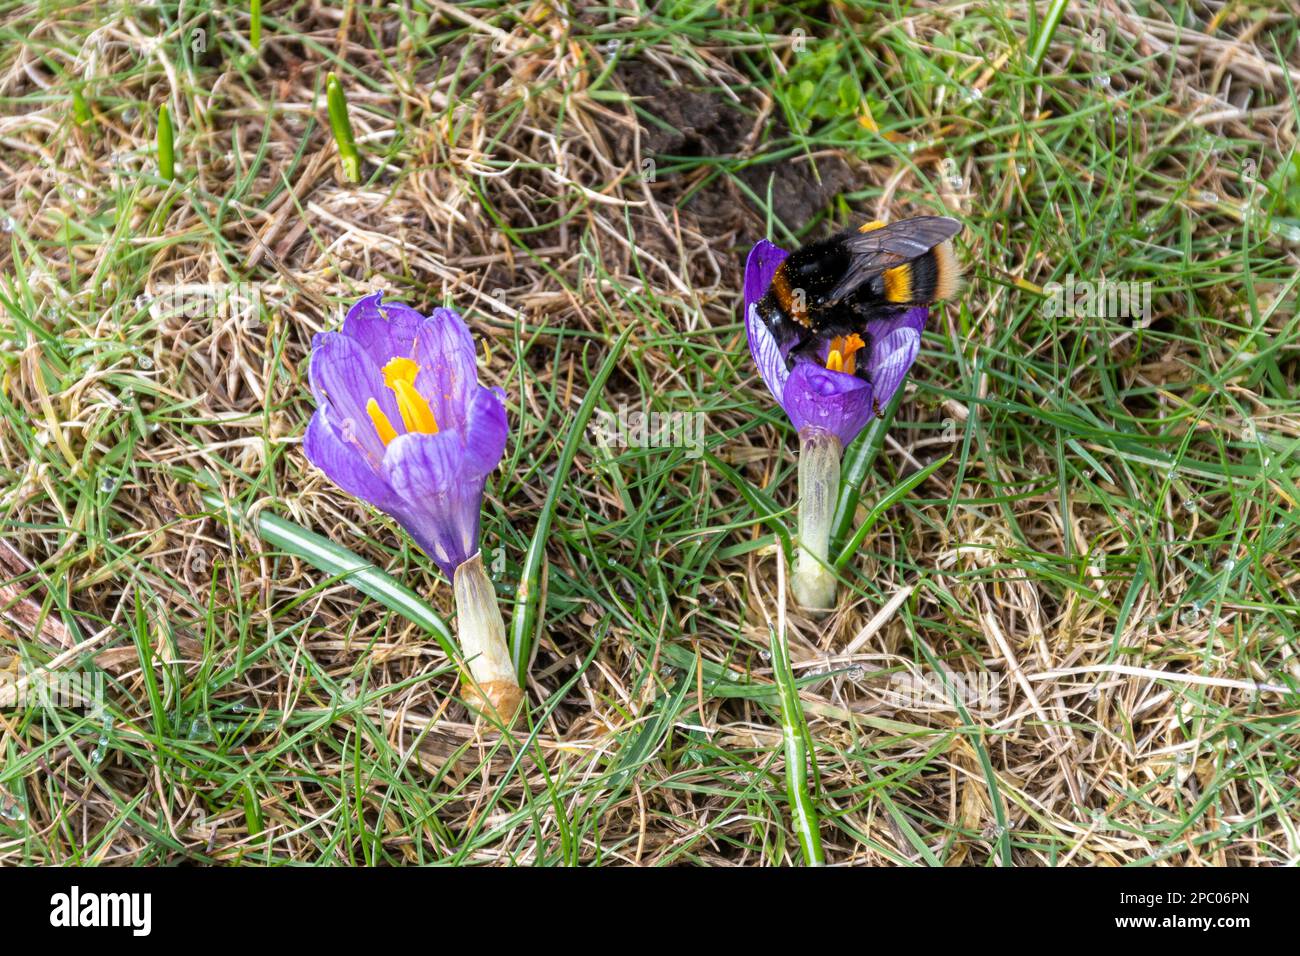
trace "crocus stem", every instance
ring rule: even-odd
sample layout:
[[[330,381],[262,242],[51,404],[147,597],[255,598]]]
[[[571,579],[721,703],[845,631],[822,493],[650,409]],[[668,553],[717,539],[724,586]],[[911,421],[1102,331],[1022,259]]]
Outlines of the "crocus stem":
[[[512,723],[522,698],[522,691],[517,679],[505,637],[505,626],[497,601],[494,586],[485,571],[480,551],[458,566],[454,572],[453,583],[457,615],[457,635],[463,656],[467,661],[474,686],[467,683],[464,689],[469,704],[484,710],[507,726]]]
[[[800,434],[800,446],[798,466],[798,511],[799,539],[792,584],[795,597],[806,610],[826,612],[835,607],[837,583],[835,575],[829,564],[829,548],[832,524],[839,488],[842,448],[839,438],[824,429],[807,427]]]

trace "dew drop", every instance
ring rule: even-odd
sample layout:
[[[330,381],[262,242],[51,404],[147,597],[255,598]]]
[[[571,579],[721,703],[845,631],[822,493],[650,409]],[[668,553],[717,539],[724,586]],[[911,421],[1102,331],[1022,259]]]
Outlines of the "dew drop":
[[[1211,190],[1203,190],[1200,194],[1201,201],[1208,204],[1213,204],[1218,202],[1219,198],[1217,194]]]
[[[201,718],[194,718],[191,722],[188,734],[189,739],[202,742],[212,740],[212,730],[208,720]]]
[[[123,119],[129,123],[134,123],[139,117],[139,112],[137,108],[133,106],[126,108],[123,112]]]
[[[1098,74],[1093,76],[1093,85],[1100,89],[1109,89],[1112,83],[1111,78],[1108,74]]]
[[[974,87],[964,88],[961,97],[962,101],[966,103],[975,103],[982,100],[983,94],[981,89]]]
[[[1022,163],[1018,163],[1016,167],[1017,173],[1021,176],[1026,175],[1027,171],[1027,166]]]
[[[15,803],[11,803],[6,805],[0,815],[9,820],[20,822],[26,819],[24,811]]]
[[[769,650],[763,649],[758,652],[759,658],[765,662],[771,661],[771,654]]]
[[[117,482],[112,476],[107,476],[102,478],[100,484],[100,489],[103,494],[110,494],[117,488]]]
[[[7,232],[5,233],[13,232],[15,228],[15,220],[10,216],[6,215],[0,219],[0,231]]]

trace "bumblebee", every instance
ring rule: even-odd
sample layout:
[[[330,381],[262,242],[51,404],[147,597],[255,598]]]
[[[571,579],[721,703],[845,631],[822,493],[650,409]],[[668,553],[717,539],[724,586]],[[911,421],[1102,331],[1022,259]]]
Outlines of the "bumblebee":
[[[957,290],[960,276],[951,241],[961,230],[961,223],[949,217],[921,216],[886,225],[878,220],[805,245],[792,252],[775,271],[768,290],[758,304],[758,312],[792,363],[795,350],[816,350],[829,338],[865,335],[869,321],[888,318],[902,311],[951,297]]]

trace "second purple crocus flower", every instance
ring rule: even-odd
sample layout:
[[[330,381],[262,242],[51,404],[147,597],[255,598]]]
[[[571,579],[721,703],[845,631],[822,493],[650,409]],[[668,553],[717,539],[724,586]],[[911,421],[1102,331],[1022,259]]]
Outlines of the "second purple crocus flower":
[[[304,436],[304,451],[309,459],[344,490],[392,516],[453,582],[458,612],[458,636],[476,688],[502,719],[512,716],[522,696],[506,644],[502,619],[479,553],[479,521],[486,478],[502,459],[508,431],[503,391],[478,384],[477,351],[467,326],[455,311],[440,307],[427,317],[406,305],[383,302],[381,292],[360,299],[347,313],[341,331],[318,334],[313,342],[308,376],[317,407]]]
[[[791,586],[802,605],[816,611],[830,610],[835,605],[836,579],[828,564],[831,526],[838,493],[842,451],[889,402],[916,359],[929,310],[923,307],[903,310],[895,316],[868,322],[864,335],[828,338],[814,342],[815,349],[801,348],[807,340],[780,342],[760,315],[758,306],[787,252],[764,239],[753,247],[747,261],[744,280],[744,321],[751,354],[767,387],[789,418],[799,437],[799,547]]]

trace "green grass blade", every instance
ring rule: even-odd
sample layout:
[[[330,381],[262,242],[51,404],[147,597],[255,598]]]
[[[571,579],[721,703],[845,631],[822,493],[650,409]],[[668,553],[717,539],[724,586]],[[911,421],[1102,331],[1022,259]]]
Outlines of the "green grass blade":
[[[352,183],[360,183],[360,155],[356,146],[345,96],[337,77],[331,71],[327,78],[327,108],[330,127],[340,155],[345,181]]]
[[[876,458],[902,399],[903,389],[899,387],[881,415],[873,419],[863,434],[846,449],[836,510],[832,523],[831,540],[832,551],[847,535],[860,498],[862,484]]]
[[[545,546],[559,498],[588,422],[603,389],[635,326],[629,325],[615,342],[593,380],[579,408],[559,458],[556,470],[542,508],[524,561],[518,593],[519,597],[512,616],[510,642],[511,654],[522,686],[526,686],[527,670],[536,629],[540,624],[540,579],[545,560]]]
[[[1034,39],[1032,50],[1030,56],[1030,73],[1037,73],[1059,26],[1060,21],[1067,6],[1069,0],[1053,0],[1044,18]]]
[[[255,519],[257,534],[270,544],[305,561],[317,569],[346,581],[385,607],[428,631],[452,660],[461,660],[450,630],[429,604],[413,591],[367,561],[325,537],[272,514],[260,512]],[[204,504],[216,513],[228,512],[233,524],[244,519],[242,510],[212,494],[204,494]]]
[[[874,506],[835,562],[834,566],[836,570],[841,569],[857,551],[866,535],[885,511],[944,465],[952,457],[948,454],[910,475],[892,489]]]
[[[174,132],[169,109],[166,104],[161,104],[158,110],[157,137],[157,154],[159,173],[162,178],[170,181],[175,179],[174,154]]]

